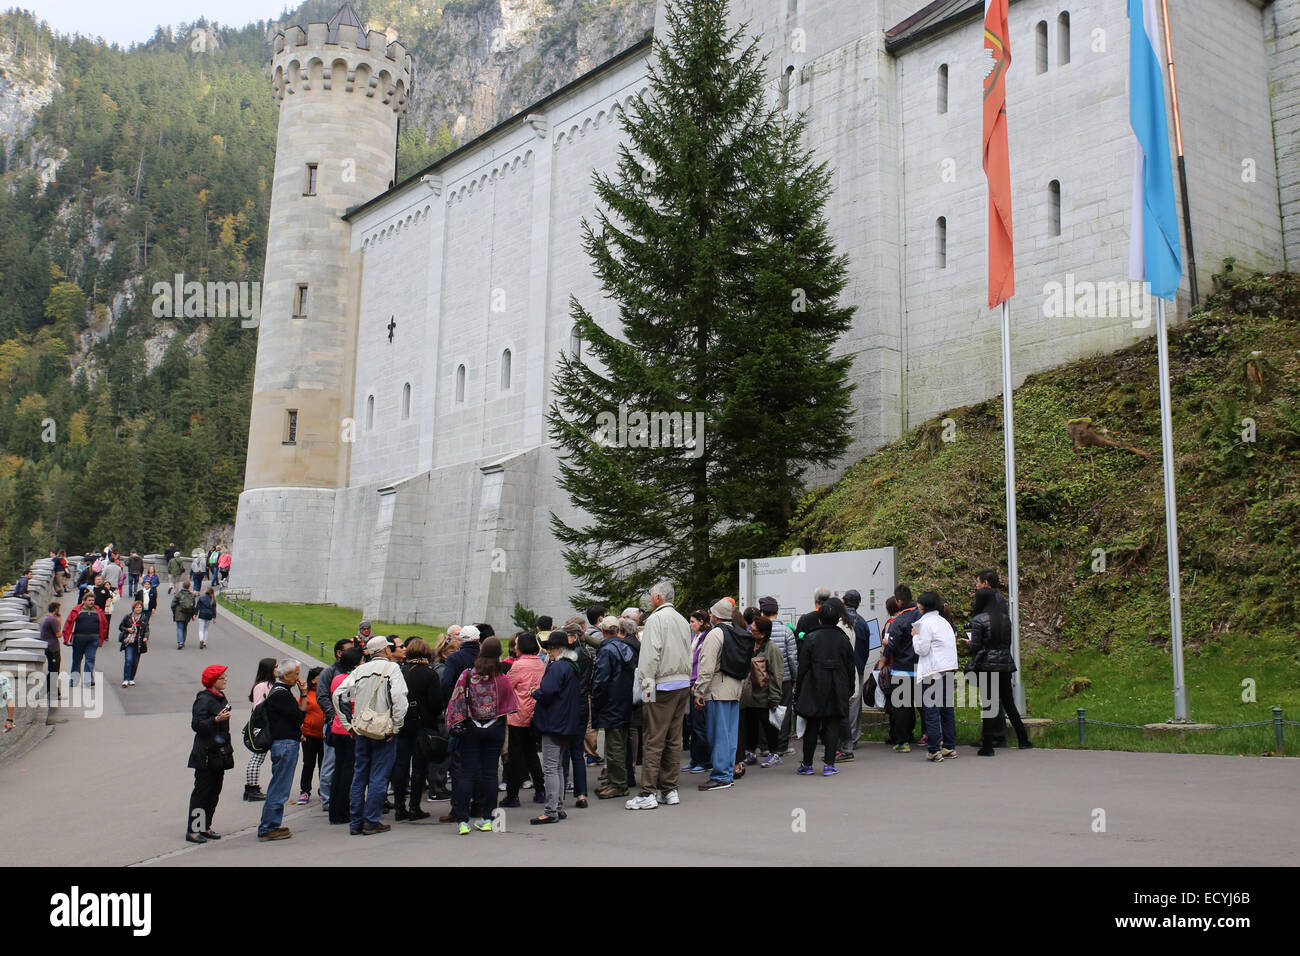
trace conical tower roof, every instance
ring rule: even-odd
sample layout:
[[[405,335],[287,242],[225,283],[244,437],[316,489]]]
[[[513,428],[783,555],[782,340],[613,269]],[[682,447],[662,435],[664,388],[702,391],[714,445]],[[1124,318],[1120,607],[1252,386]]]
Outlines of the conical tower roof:
[[[335,15],[327,21],[329,43],[338,43],[339,27],[351,27],[357,29],[357,48],[362,49],[369,49],[367,32],[363,23],[350,3],[345,2]]]

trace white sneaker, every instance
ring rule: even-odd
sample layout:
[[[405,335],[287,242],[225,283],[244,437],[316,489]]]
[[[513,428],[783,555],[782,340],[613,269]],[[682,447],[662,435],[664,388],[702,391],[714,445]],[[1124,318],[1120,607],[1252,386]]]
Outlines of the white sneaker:
[[[121,686],[125,687],[129,685],[129,681],[123,680]]]
[[[129,686],[134,686],[136,682],[134,680],[130,680],[128,683]]]
[[[626,809],[632,810],[653,809],[658,808],[658,801],[656,795],[652,794],[638,796],[627,801],[625,804]]]
[[[670,806],[675,806],[679,804],[680,800],[678,790],[674,789],[667,793],[665,799],[665,803]]]

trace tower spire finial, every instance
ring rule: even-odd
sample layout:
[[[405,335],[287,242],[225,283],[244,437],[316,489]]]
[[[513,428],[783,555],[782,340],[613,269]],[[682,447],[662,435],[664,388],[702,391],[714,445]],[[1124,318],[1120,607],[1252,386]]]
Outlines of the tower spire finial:
[[[369,49],[367,32],[363,24],[350,2],[344,2],[336,14],[327,21],[329,43],[338,43],[339,27],[346,27],[355,28],[357,32],[357,48],[362,49]]]

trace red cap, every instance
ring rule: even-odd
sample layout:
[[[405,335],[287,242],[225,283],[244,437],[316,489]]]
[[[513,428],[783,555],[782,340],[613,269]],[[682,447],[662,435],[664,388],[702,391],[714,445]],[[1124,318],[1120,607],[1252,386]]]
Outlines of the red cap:
[[[206,688],[211,688],[215,683],[229,668],[224,665],[210,665],[203,670],[201,678],[202,683]]]

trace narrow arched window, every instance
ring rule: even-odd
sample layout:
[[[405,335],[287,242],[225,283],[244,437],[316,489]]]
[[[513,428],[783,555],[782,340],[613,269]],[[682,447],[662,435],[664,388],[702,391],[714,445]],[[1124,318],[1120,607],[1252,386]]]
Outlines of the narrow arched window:
[[[1049,217],[1048,228],[1049,236],[1059,236],[1061,232],[1061,189],[1059,181],[1053,180],[1049,185],[1049,200],[1048,211]]]
[[[793,73],[795,68],[792,64],[784,71],[779,80],[779,107],[781,111],[785,111],[789,105],[789,96]]]
[[[501,360],[500,379],[500,387],[501,391],[509,391],[511,386],[511,372],[512,354],[510,349],[505,349],[502,354]]]
[[[936,267],[940,269],[946,269],[946,256],[947,226],[946,217],[939,217],[936,221],[935,237],[936,249]]]
[[[575,325],[571,330],[569,345],[569,351],[572,359],[577,360],[581,358],[581,349],[582,341],[578,330]]]
[[[939,114],[946,114],[948,110],[949,68],[946,63],[940,65],[938,69],[937,88],[937,110]]]
[[[1070,15],[1068,11],[1062,11],[1058,18],[1058,65],[1064,65],[1070,63]]]
[[[1048,28],[1046,20],[1037,22],[1036,31],[1036,73],[1041,74],[1047,72],[1049,67]]]
[[[404,384],[402,394],[402,411],[401,416],[403,420],[409,419],[411,410],[411,398],[412,388],[410,382]]]
[[[366,427],[367,431],[372,430],[374,426],[374,416],[375,400],[373,394],[367,397],[366,416]]]
[[[466,366],[462,364],[457,367],[455,390],[455,399],[457,403],[463,403],[465,399]]]

